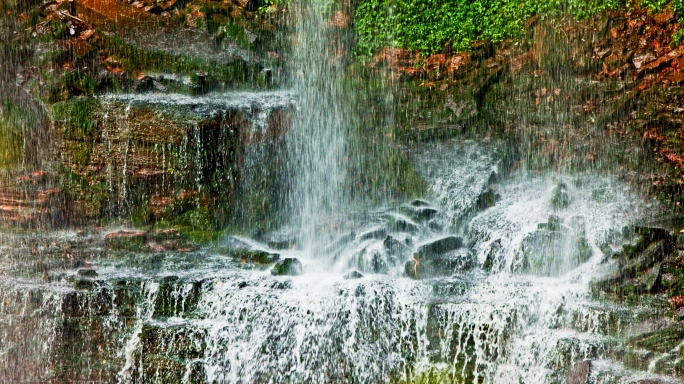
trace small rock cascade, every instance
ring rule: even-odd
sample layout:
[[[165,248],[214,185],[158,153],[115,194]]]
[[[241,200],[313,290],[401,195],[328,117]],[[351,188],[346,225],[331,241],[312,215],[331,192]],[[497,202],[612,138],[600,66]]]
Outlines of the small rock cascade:
[[[17,255],[5,261],[0,314],[1,378],[15,379],[18,367],[31,370],[35,382],[89,381],[133,383],[297,383],[301,382],[416,383],[442,382],[465,383],[615,383],[673,383],[681,360],[672,341],[679,328],[643,325],[651,311],[594,299],[595,290],[610,289],[603,279],[629,270],[615,254],[619,248],[634,250],[633,260],[647,259],[658,243],[676,247],[666,231],[635,226],[644,203],[629,194],[629,188],[619,182],[588,175],[529,176],[523,172],[503,177],[496,156],[477,143],[455,143],[426,150],[421,159],[453,158],[452,166],[428,176],[436,191],[435,196],[368,212],[324,240],[313,254],[298,247],[298,239],[285,232],[266,233],[257,238],[225,236],[213,246],[197,246],[175,230],[117,231],[106,233],[57,233],[46,238],[4,236],[1,243]],[[569,197],[568,206],[561,209],[555,203],[559,184]],[[39,254],[41,263],[27,263],[21,252]],[[472,168],[468,182],[448,182],[449,175],[458,178]],[[462,209],[448,208],[449,201],[460,201]],[[489,204],[480,203],[493,192],[497,195]]]

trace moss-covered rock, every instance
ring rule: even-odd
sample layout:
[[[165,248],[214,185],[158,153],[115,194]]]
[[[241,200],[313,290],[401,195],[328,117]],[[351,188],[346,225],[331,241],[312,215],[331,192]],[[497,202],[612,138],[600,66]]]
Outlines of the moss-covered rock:
[[[271,275],[282,276],[297,276],[303,274],[303,268],[302,264],[298,259],[294,258],[286,258],[281,260],[276,263],[271,271]]]

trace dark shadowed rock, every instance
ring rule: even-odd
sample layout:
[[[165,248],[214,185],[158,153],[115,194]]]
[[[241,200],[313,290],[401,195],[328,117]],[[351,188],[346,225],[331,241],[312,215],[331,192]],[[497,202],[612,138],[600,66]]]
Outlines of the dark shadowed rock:
[[[358,241],[362,241],[374,239],[381,239],[386,237],[387,235],[387,231],[385,228],[379,227],[381,228],[376,228],[360,234],[358,236]]]
[[[414,199],[410,204],[411,206],[416,207],[428,207],[432,205],[428,202],[423,200],[418,199]]]
[[[423,278],[428,277],[425,269],[425,265],[420,263],[420,261],[414,259],[407,262],[404,267],[405,275],[413,279],[419,279]]]
[[[81,269],[78,271],[78,275],[80,276],[87,277],[94,277],[98,276],[98,275],[96,271],[92,269]]]
[[[463,245],[463,241],[461,237],[453,236],[449,236],[432,241],[423,245],[418,248],[417,253],[421,258],[427,259],[433,256],[441,255],[451,251],[459,248]]]
[[[303,267],[301,263],[298,259],[294,258],[286,258],[281,260],[276,263],[271,271],[271,275],[288,276],[297,276],[303,274]]]
[[[280,258],[280,254],[276,253],[273,253],[261,250],[251,249],[246,249],[235,249],[227,250],[226,254],[237,259],[247,262],[252,262],[262,264],[268,264],[276,262]]]
[[[395,214],[386,215],[387,222],[387,226],[390,231],[404,232],[411,233],[415,233],[419,232],[419,226],[407,217],[401,215]]]
[[[476,202],[476,206],[478,210],[484,210],[491,207],[495,205],[497,201],[501,198],[500,194],[490,186],[487,190],[479,195]]]
[[[441,276],[448,276],[460,271],[466,270],[472,267],[475,262],[475,256],[467,249],[463,248],[438,255],[433,255],[428,258],[422,258],[416,253],[413,259],[407,262],[404,267],[405,275],[414,279],[420,279]]]
[[[660,240],[650,244],[647,248],[640,253],[628,264],[623,267],[621,271],[622,275],[626,277],[633,277],[637,275],[637,273],[648,269],[656,263],[663,260],[667,254],[669,248],[665,240]]]
[[[391,236],[387,236],[383,242],[383,244],[389,255],[395,257],[399,259],[404,259],[410,256],[411,250],[408,246],[396,239]]]
[[[566,208],[570,205],[571,199],[568,189],[567,184],[561,182],[553,188],[550,201],[552,206],[555,210],[558,210]]]
[[[344,275],[344,279],[346,280],[359,279],[365,277],[361,273],[355,270],[353,270]]]
[[[399,208],[400,212],[408,216],[412,219],[417,221],[422,222],[428,221],[432,219],[440,212],[436,209],[431,207],[421,207],[407,206],[403,206]]]

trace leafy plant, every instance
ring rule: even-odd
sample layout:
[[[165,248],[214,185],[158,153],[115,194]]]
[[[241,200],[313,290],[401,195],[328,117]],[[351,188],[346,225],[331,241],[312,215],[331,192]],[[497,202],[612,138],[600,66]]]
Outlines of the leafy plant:
[[[525,23],[531,16],[552,17],[562,14],[568,14],[581,19],[589,17],[598,13],[624,6],[632,6],[636,5],[647,8],[655,13],[671,5],[677,13],[684,13],[684,0],[485,0],[361,0],[357,7],[354,22],[359,38],[355,53],[362,58],[368,58],[381,47],[397,47],[420,51],[426,54],[448,51],[467,51],[477,39],[498,42],[509,38],[518,39],[524,32]]]

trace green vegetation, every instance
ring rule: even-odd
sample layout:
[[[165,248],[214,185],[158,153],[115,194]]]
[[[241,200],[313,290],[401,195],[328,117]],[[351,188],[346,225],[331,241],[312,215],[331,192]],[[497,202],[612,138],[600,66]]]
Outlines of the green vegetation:
[[[93,118],[92,113],[92,107],[93,101],[82,99],[73,99],[68,101],[56,103],[53,107],[53,114],[54,120],[60,123],[62,133],[66,138],[78,140],[84,140],[90,137],[95,133],[96,127],[96,122]]]
[[[22,156],[23,136],[24,127],[31,123],[26,119],[31,119],[31,115],[13,101],[5,100],[3,104],[0,104],[0,167],[5,167],[17,164],[20,162]]]
[[[682,14],[684,9],[684,0],[480,0],[456,0],[447,2],[434,0],[362,0],[357,9],[354,21],[359,37],[356,53],[363,58],[367,58],[382,47],[388,46],[417,50],[427,54],[447,51],[464,51],[469,49],[476,40],[487,40],[496,42],[511,38],[515,39],[521,37],[524,31],[526,21],[532,16],[551,17],[562,14],[568,14],[581,19],[608,10],[617,8],[621,6],[632,7],[636,5],[647,8],[653,12],[669,7]],[[682,33],[676,33],[677,43],[682,37]]]

